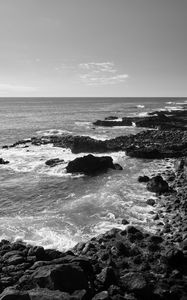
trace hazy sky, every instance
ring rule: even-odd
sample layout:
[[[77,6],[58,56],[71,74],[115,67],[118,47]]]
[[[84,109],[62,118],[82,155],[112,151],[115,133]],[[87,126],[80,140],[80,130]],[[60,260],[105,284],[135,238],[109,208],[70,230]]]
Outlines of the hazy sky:
[[[187,0],[0,0],[0,96],[145,96],[187,96]]]

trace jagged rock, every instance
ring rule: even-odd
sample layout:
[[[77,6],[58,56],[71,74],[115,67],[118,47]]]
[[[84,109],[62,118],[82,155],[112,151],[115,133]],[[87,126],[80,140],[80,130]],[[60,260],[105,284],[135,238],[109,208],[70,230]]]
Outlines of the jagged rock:
[[[111,284],[115,284],[116,282],[116,277],[114,272],[112,268],[113,267],[106,267],[106,269],[105,267],[97,277],[102,284],[103,284],[105,288],[108,288]]]
[[[105,172],[108,168],[115,169],[115,166],[111,157],[107,156],[100,157],[96,157],[90,154],[88,155],[83,157],[77,158],[74,160],[68,163],[68,165],[66,168],[67,172],[72,173],[83,173],[89,175],[91,175],[100,172]]]
[[[65,161],[63,159],[61,160],[58,158],[54,158],[56,159],[51,159],[46,161],[45,164],[48,166],[53,167],[57,165],[61,164]]]
[[[164,193],[169,191],[169,187],[167,182],[164,180],[163,180],[162,176],[158,175],[156,176],[151,178],[147,184],[147,189],[152,192],[154,192],[160,194]]]

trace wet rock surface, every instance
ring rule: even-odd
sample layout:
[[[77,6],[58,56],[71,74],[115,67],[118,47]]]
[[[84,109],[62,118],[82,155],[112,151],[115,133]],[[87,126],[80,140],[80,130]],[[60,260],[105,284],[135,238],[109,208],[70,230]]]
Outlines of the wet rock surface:
[[[148,233],[127,223],[124,218],[124,230],[115,228],[86,242],[77,244],[73,249],[63,253],[59,251],[25,244],[21,242],[11,243],[5,240],[0,241],[0,299],[36,299],[105,299],[128,299],[147,300],[151,299],[166,300],[182,300],[187,298],[187,204],[187,177],[184,171],[177,169],[174,180],[170,184],[173,192],[158,196],[156,202],[155,223],[158,229],[155,234]]]

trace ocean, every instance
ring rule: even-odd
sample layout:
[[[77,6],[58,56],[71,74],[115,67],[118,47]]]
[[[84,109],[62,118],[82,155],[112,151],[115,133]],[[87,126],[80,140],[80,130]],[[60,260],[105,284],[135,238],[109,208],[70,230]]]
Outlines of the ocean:
[[[74,246],[77,242],[85,241],[94,236],[114,227],[125,228],[121,223],[123,217],[134,225],[140,225],[146,229],[154,232],[155,226],[152,217],[153,207],[147,205],[145,200],[156,197],[146,190],[145,185],[138,183],[137,179],[139,175],[145,174],[149,176],[164,169],[173,164],[173,160],[140,160],[127,157],[125,152],[105,153],[97,155],[111,155],[114,161],[123,167],[123,171],[111,170],[104,174],[92,177],[88,176],[67,174],[65,168],[69,161],[84,154],[72,154],[70,149],[57,148],[49,145],[31,146],[26,148],[19,146],[7,149],[0,148],[0,157],[11,162],[7,165],[0,165],[0,237],[11,241],[22,240],[28,243],[61,250],[66,250]],[[126,116],[145,115],[149,111],[168,109],[180,109],[187,100],[178,98],[0,98],[0,146],[7,145],[33,136],[69,134],[76,135],[87,135],[94,138],[103,140],[122,135],[134,134],[142,130],[132,126],[115,127],[109,128],[92,126],[94,121],[110,116],[116,116],[120,118]],[[46,166],[45,161],[52,158],[64,159],[64,163],[55,167]]]

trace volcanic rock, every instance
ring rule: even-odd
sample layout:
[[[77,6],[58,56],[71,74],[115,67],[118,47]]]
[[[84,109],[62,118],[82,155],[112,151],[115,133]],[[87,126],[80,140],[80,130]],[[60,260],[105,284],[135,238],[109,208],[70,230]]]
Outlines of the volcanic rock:
[[[94,175],[94,174],[107,171],[107,169],[111,168],[112,169],[116,169],[116,168],[111,157],[107,156],[100,157],[96,157],[90,154],[88,155],[83,157],[77,158],[74,160],[68,163],[68,165],[66,168],[67,172],[70,173],[83,173],[89,175]]]
[[[146,203],[151,206],[153,206],[155,204],[155,200],[150,198],[150,199],[147,200]]]
[[[169,191],[169,187],[167,182],[161,177],[163,176],[158,175],[156,176],[151,178],[147,184],[147,189],[152,192],[154,192],[160,194],[164,193]]]
[[[141,182],[139,183],[144,182],[148,182],[149,181],[149,177],[145,175],[143,176],[139,176],[138,178],[138,182]]]

